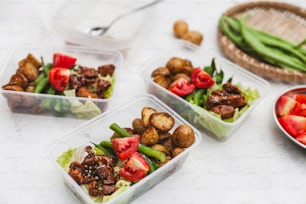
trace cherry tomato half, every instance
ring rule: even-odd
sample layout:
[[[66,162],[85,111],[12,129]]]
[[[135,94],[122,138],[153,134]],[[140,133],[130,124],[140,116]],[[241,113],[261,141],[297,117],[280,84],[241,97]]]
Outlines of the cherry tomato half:
[[[116,138],[112,139],[112,142],[113,148],[117,156],[120,160],[125,160],[132,156],[137,150],[138,149],[139,141],[139,137],[137,136],[131,136],[133,137]]]
[[[74,66],[77,60],[75,57],[67,55],[60,53],[54,53],[53,56],[53,67],[71,68]]]
[[[195,68],[192,73],[191,78],[192,83],[198,88],[209,88],[214,85],[215,82],[211,76],[206,72],[200,68],[198,67],[199,68]]]
[[[119,174],[124,178],[129,181],[134,182],[138,181],[146,176],[149,171],[150,171],[150,167],[148,163],[145,159],[140,153],[136,152],[129,158],[129,159],[125,165],[120,169]]]
[[[48,77],[50,83],[54,88],[56,90],[60,92],[63,92],[68,84],[70,75],[70,70],[66,68],[57,67],[53,67],[55,68],[50,69]]]
[[[168,90],[175,94],[179,96],[185,96],[191,93],[195,90],[195,85],[190,83],[187,79],[183,78],[180,78],[175,81],[169,86]]]

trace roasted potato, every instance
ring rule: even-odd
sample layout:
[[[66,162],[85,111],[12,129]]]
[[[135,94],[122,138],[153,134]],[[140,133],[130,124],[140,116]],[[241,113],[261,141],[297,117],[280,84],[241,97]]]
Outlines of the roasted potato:
[[[200,32],[196,31],[191,31],[187,32],[183,37],[182,35],[182,39],[183,39],[197,45],[201,45],[203,39],[203,35]]]
[[[22,74],[15,73],[17,74],[12,75],[9,82],[10,85],[17,85],[23,87],[21,88],[26,88],[28,84],[28,81],[26,77]]]
[[[173,149],[172,152],[172,157],[174,157],[178,155],[179,154],[184,151],[184,148],[178,147],[177,147]]]
[[[155,113],[151,114],[151,115],[149,119],[149,124],[154,127],[158,130],[162,132],[168,132],[174,125],[175,121],[173,117],[169,114],[165,112],[157,112],[159,113]]]
[[[167,89],[170,85],[170,79],[166,76],[162,75],[158,75],[154,77],[153,81],[163,87]]]
[[[167,132],[159,132],[159,140],[162,141],[172,137],[171,133]]]
[[[29,92],[34,93],[35,89],[35,87],[34,83],[32,83],[28,84],[29,85],[25,88],[25,92]]]
[[[140,138],[140,143],[146,145],[151,146],[158,143],[159,139],[159,136],[157,131],[154,127],[150,126],[151,127],[147,127],[141,135]]]
[[[38,69],[41,67],[41,62],[30,53],[29,55],[28,53],[26,60],[30,62]]]
[[[155,144],[150,147],[152,148],[159,151],[163,152],[167,157],[168,155],[169,157],[170,153],[167,147],[161,144]]]
[[[165,139],[160,142],[160,144],[165,145],[163,146],[167,147],[168,151],[171,152],[173,150],[174,146],[172,141],[172,137],[168,137],[170,138]]]
[[[154,108],[148,107],[144,107],[141,112],[141,118],[143,122],[143,123],[145,126],[146,128],[149,124],[149,119],[151,115],[152,114],[157,112]]]
[[[22,92],[24,91],[24,88],[19,85],[15,85],[7,84],[1,87],[5,90],[19,91]]]
[[[38,69],[29,61],[26,61],[23,67],[24,68],[23,73],[26,77],[28,80],[29,81],[33,81],[38,77],[39,73]]]
[[[170,75],[170,72],[168,68],[164,67],[160,67],[156,69],[152,72],[151,77],[154,77],[159,75],[168,76]]]
[[[171,74],[173,74],[180,73],[182,69],[186,66],[185,60],[177,57],[172,57],[166,64],[166,66],[169,70]]]
[[[142,120],[143,119],[137,118],[133,120],[132,125],[133,128],[136,133],[141,134],[142,134],[145,129],[145,126]]]
[[[187,22],[183,20],[178,20],[174,23],[173,27],[173,31],[175,36],[179,38],[183,37],[188,31],[189,29]]]
[[[195,138],[193,129],[188,125],[179,125],[174,131],[172,135],[172,138],[174,146],[177,147],[186,148],[190,146],[194,143]]]
[[[186,75],[188,74],[182,73],[178,73],[176,74],[172,77],[172,81],[176,81],[177,79],[182,78],[187,79],[185,80],[190,81],[190,76]]]
[[[189,60],[184,59],[176,57],[172,57],[166,64],[166,66],[169,70],[172,75],[174,75],[178,73],[184,73],[188,75],[190,77],[193,70],[193,68]]]

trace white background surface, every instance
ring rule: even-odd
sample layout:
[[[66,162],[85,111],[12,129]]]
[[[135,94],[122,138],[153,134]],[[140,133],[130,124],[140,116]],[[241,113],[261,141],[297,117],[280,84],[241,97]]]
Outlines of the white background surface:
[[[270,81],[271,89],[268,96],[251,115],[241,128],[228,140],[224,142],[219,142],[204,134],[200,145],[191,153],[182,169],[133,202],[137,204],[144,203],[149,204],[157,203],[164,204],[169,203],[188,204],[193,203],[222,204],[226,203],[239,204],[267,203],[272,204],[306,204],[305,194],[306,190],[306,152],[283,136],[277,128],[272,117],[272,104],[277,94],[293,85]],[[0,97],[0,204],[12,203],[39,204],[59,204],[80,203],[77,199],[64,184],[61,177],[46,156],[49,145],[83,123],[84,121],[61,118],[43,117],[11,113],[7,107],[3,97]],[[132,48],[128,50],[122,70],[117,81],[117,90],[110,109],[132,99],[135,94],[144,93],[143,82],[139,73],[142,64],[148,59],[177,41],[172,34],[172,23],[178,19],[185,19],[193,29],[201,31],[204,35],[204,41],[202,45],[207,51],[218,55],[222,55],[217,45],[217,23],[221,13],[243,0],[214,1],[204,0],[166,0],[159,4],[148,18],[143,28],[138,31]],[[45,42],[57,44],[64,44],[63,39],[57,35],[50,25],[51,19],[61,2],[53,0],[33,0],[29,1],[17,0],[0,0],[0,63],[4,62],[10,48],[21,43],[36,43]],[[306,8],[305,0],[287,1]]]

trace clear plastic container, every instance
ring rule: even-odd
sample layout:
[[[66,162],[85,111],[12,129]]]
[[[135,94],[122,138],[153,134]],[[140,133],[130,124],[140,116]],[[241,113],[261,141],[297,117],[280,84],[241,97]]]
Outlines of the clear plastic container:
[[[32,93],[6,90],[0,89],[1,95],[7,99],[8,105],[12,112],[23,113],[27,113],[41,115],[53,115],[86,119],[91,118],[106,110],[108,104],[112,97],[112,96],[106,99],[102,99],[86,98],[55,95]],[[91,49],[79,47],[67,46],[60,46],[54,47],[41,45],[37,46],[31,45],[21,45],[12,50],[6,62],[3,66],[3,69],[0,76],[0,85],[2,86],[8,83],[11,77],[16,71],[18,67],[18,62],[26,57],[30,53],[38,59],[43,56],[45,63],[52,62],[53,53],[58,52],[73,56],[77,58],[77,64],[89,67],[97,68],[99,66],[107,64],[114,64],[115,66],[114,78],[116,78],[118,72],[123,61],[123,56],[118,52],[107,51],[99,49]],[[83,104],[83,108],[74,110],[68,110],[65,114],[61,114],[61,110],[63,103],[70,107]],[[53,106],[50,110],[43,108],[42,103],[58,104],[57,109]],[[116,90],[116,82],[113,87],[113,95]]]
[[[182,42],[175,45],[168,50],[156,56],[155,56],[143,65],[143,77],[146,83],[148,92],[156,96],[168,105],[192,124],[201,131],[219,140],[224,140],[229,138],[242,124],[256,107],[263,99],[267,94],[270,86],[268,82],[261,78],[247,71],[225,59],[207,52],[201,48],[188,43]],[[260,96],[235,122],[225,122],[209,113],[209,112],[199,107],[188,102],[182,98],[172,93],[154,82],[151,76],[153,70],[159,67],[165,66],[168,60],[173,57],[179,57],[185,59],[189,59],[192,63],[194,67],[201,67],[210,65],[212,59],[215,58],[217,70],[221,68],[224,72],[224,79],[233,78],[232,84],[240,84],[246,88],[248,87],[259,91]]]
[[[63,177],[66,184],[84,203],[93,204],[95,203],[85,192],[65,171],[56,161],[58,156],[69,149],[78,146],[91,144],[88,142],[94,142],[98,143],[103,140],[108,140],[113,133],[113,131],[108,127],[115,122],[122,127],[131,127],[133,119],[141,117],[141,111],[143,107],[151,107],[159,111],[167,112],[175,118],[175,124],[172,131],[178,126],[182,124],[189,124],[189,123],[158,99],[152,95],[141,95],[130,102],[111,111],[108,111],[93,119],[88,121],[83,125],[72,132],[51,146],[49,150],[49,157],[52,163],[53,162]],[[109,201],[105,202],[108,204],[122,203],[129,203],[149,190],[156,185],[164,180],[178,170],[183,164],[192,149],[201,142],[201,134],[194,128],[195,140],[193,144],[161,167],[124,191]]]
[[[124,50],[130,46],[137,33],[145,21],[147,15],[154,7],[150,7],[133,13],[128,15],[114,23],[108,31],[102,36],[95,35],[95,32],[91,33],[91,29],[95,27],[107,26],[116,17],[134,9],[150,3],[152,0],[139,1],[137,0],[124,1],[120,0],[91,0],[87,1],[73,0],[68,0],[56,13],[52,21],[52,27],[68,42],[97,48],[101,48],[109,50]]]

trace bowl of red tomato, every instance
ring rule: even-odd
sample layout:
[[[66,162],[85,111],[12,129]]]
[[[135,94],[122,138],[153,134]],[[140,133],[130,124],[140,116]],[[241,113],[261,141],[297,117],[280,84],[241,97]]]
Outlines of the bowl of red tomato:
[[[274,103],[273,108],[273,114],[276,124],[280,129],[283,133],[285,135],[292,141],[296,144],[306,149],[306,87],[302,85],[299,86],[295,86],[285,90],[278,96]]]
[[[269,83],[265,80],[249,72],[221,57],[207,52],[206,50],[184,42],[175,45],[168,50],[161,54],[154,56],[143,65],[143,73],[148,92],[156,96],[172,108],[202,132],[222,141],[228,139],[236,130],[240,128],[250,114],[268,93],[269,87]]]
[[[27,113],[39,115],[53,115],[86,119],[94,117],[100,114],[106,109],[115,89],[115,80],[119,68],[123,60],[123,56],[118,52],[114,52],[96,49],[91,49],[74,46],[43,46],[25,45],[13,49],[10,54],[5,64],[0,76],[0,82],[1,86],[0,91],[2,95],[6,100],[9,108],[12,112],[21,113]]]

